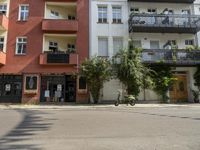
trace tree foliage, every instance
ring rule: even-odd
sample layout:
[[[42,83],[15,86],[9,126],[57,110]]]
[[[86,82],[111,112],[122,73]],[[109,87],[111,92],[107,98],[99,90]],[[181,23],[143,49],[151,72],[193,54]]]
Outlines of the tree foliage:
[[[157,94],[161,96],[162,100],[161,102],[168,102],[166,101],[170,98],[167,95],[167,93],[169,89],[169,88],[173,83],[176,79],[175,77],[174,79],[171,69],[171,67],[163,64],[160,65],[152,66],[151,69],[154,70],[155,73],[151,74],[152,78],[154,84],[153,89]]]
[[[200,65],[199,67],[198,65],[197,70],[194,75],[193,77],[195,81],[194,85],[197,86],[199,91],[200,91]]]
[[[88,87],[94,101],[94,103],[98,103],[100,95],[100,91],[102,87],[103,89],[103,84],[105,81],[109,81],[112,71],[111,73],[111,68],[110,61],[104,58],[95,56],[96,57],[90,58],[92,59],[87,59],[81,64],[80,71],[81,76],[85,77]]]
[[[127,89],[127,93],[135,96],[136,97],[139,95],[140,91],[140,90],[143,86],[147,86],[149,83],[149,78],[144,77],[147,76],[149,74],[148,69],[143,64],[141,60],[141,53],[142,49],[140,48],[128,48],[130,49],[126,49],[122,50],[114,56],[113,61],[113,68],[116,78],[117,78],[125,85]],[[145,83],[146,85],[143,84]]]

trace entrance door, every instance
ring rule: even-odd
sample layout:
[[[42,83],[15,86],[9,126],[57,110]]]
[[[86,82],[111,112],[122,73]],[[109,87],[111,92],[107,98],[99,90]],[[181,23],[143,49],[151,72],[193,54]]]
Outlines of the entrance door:
[[[177,82],[176,80],[175,82],[170,89],[170,98],[172,103],[180,102],[184,102],[188,101],[188,97],[187,82],[187,76],[185,75],[175,75],[175,78],[177,78]]]
[[[65,94],[66,98],[65,96],[65,101],[68,102],[76,102],[76,79],[75,79],[71,76],[66,76],[66,82],[65,86],[66,85],[65,89],[66,89]]]

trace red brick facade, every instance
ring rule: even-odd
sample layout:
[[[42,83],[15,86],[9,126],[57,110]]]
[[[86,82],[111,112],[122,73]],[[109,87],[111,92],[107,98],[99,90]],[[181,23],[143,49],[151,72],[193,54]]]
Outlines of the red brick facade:
[[[11,0],[9,8],[8,25],[8,29],[6,55],[6,63],[4,63],[4,54],[0,54],[0,75],[4,74],[5,75],[23,75],[23,80],[22,103],[28,103],[26,102],[36,103],[40,101],[41,77],[43,75],[71,75],[78,71],[78,67],[84,59],[88,57],[89,53],[89,0]],[[69,60],[69,64],[46,64],[46,56],[42,53],[43,47],[44,34],[76,34],[76,54],[70,54]],[[49,20],[44,18],[45,8],[45,2],[62,2],[66,3],[75,2],[76,4],[76,20],[71,21],[63,20]],[[24,92],[25,87],[24,83],[26,75],[34,75],[38,76],[38,83],[37,92],[33,94],[28,94]],[[23,37],[27,37],[27,50],[25,55],[16,55],[16,37]],[[20,4],[29,4],[29,15],[27,21],[18,21],[19,7]],[[87,102],[88,98],[87,93],[79,93],[77,89],[76,96],[76,102]],[[6,27],[6,20],[0,16],[0,20]]]

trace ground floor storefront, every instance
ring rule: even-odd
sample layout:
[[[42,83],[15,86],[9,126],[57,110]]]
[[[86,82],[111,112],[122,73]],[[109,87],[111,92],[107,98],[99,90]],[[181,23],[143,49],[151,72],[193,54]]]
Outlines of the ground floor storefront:
[[[173,67],[172,69],[174,77],[176,78],[176,80],[169,90],[168,95],[170,98],[169,102],[171,103],[188,102],[193,102],[193,97],[192,90],[197,90],[197,88],[198,87],[194,86],[194,81],[193,76],[196,71],[197,68],[195,67]],[[102,91],[101,92],[101,101],[106,102],[116,100],[118,95],[118,90],[121,90],[126,88],[117,80],[112,80],[104,84],[104,87]],[[159,102],[161,98],[155,92],[151,90],[145,89],[144,91],[142,88],[138,98],[140,102],[145,101],[143,100],[155,102]]]
[[[64,74],[55,74],[57,75],[49,74],[28,74],[14,75],[10,75],[6,74],[8,75],[0,75],[0,103],[29,103],[34,104],[47,102],[60,103],[68,102],[79,103],[88,103],[88,95],[87,86],[85,81],[84,78],[76,76]]]

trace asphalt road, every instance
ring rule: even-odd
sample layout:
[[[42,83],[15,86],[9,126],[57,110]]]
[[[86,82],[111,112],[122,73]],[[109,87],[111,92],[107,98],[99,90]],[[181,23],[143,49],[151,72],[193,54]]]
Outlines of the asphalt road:
[[[41,110],[19,109],[0,109],[0,150],[11,150],[15,149],[24,150],[102,150],[200,150],[200,108],[182,107],[174,107],[172,108],[107,108],[85,109],[63,109]]]

